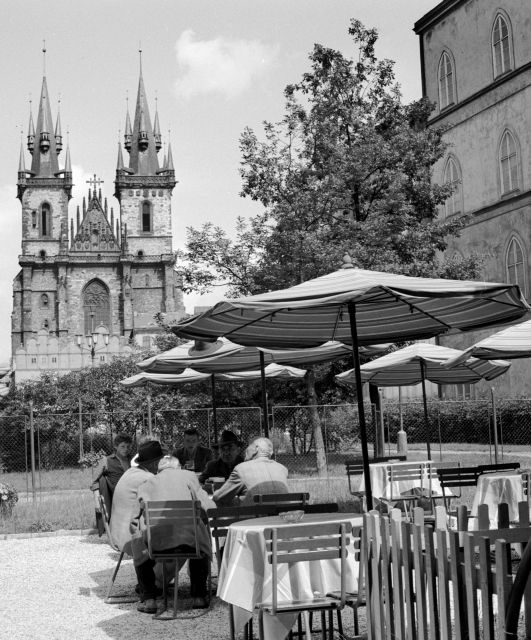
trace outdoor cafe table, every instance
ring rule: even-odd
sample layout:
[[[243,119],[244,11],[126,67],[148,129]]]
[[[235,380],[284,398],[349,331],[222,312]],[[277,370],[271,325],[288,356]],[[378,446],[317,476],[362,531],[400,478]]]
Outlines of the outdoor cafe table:
[[[518,504],[522,499],[522,475],[516,471],[514,472],[492,473],[483,474],[479,477],[475,493],[471,510],[471,518],[470,529],[477,529],[478,524],[477,522],[478,508],[480,504],[487,504],[489,508],[489,512],[490,528],[497,528],[498,506],[501,502],[509,504],[509,517],[510,521],[518,521]]]
[[[250,620],[253,610],[258,603],[271,600],[271,566],[267,561],[264,530],[270,527],[286,527],[293,526],[276,516],[240,521],[229,526],[218,582],[217,595],[226,602],[233,605],[235,629],[236,633]],[[340,559],[335,559],[282,565],[279,569],[279,601],[311,599],[316,592],[323,594],[340,589]],[[286,636],[297,619],[297,613],[284,613],[276,616],[264,615],[264,630],[265,638],[271,640],[280,640]],[[362,526],[363,518],[360,514],[346,513],[318,514],[305,514],[300,524],[338,522],[350,522],[354,526]],[[353,557],[352,539],[348,552],[350,560],[347,564],[346,591],[356,591],[357,585],[358,568]]]
[[[387,499],[420,486],[420,480],[401,480],[394,483],[394,487],[390,486],[387,470],[390,466],[397,467],[414,464],[424,464],[431,463],[431,461],[408,461],[404,462],[394,462],[374,463],[369,466],[373,498],[379,499],[382,498]],[[438,479],[435,475],[431,480],[432,493],[437,496],[443,496],[442,488]],[[429,479],[427,473],[423,481],[424,488],[429,488]],[[359,490],[363,492],[365,484],[364,478],[362,475]]]

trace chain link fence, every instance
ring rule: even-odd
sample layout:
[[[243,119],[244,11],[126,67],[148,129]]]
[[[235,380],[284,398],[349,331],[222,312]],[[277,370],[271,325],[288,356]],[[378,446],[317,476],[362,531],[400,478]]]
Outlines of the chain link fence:
[[[140,434],[153,434],[171,450],[180,444],[185,428],[196,427],[204,444],[212,447],[223,430],[231,429],[246,443],[265,431],[261,409],[257,407],[217,408],[215,419],[212,409],[169,410],[153,412],[112,412],[93,414],[79,412],[58,414],[39,412],[0,418],[0,477],[15,483],[19,491],[86,488],[90,483],[93,460],[111,452],[113,437],[120,432],[128,433],[135,441]],[[432,401],[428,403],[429,435],[433,459],[450,463],[463,458],[464,452],[468,452],[472,463],[475,450],[487,461],[494,461],[494,448],[497,434],[499,462],[509,454],[512,459],[517,455],[523,466],[530,467],[531,460],[531,398],[490,402],[482,400],[466,401]],[[270,436],[274,443],[277,460],[287,466],[292,478],[323,477],[344,478],[344,460],[361,455],[357,404],[310,406],[272,406],[269,415]],[[367,442],[370,456],[378,449],[383,455],[396,454],[399,430],[407,433],[408,457],[426,458],[426,432],[423,403],[409,401],[400,403],[386,402],[381,413],[376,414],[374,407],[366,404]],[[496,435],[494,431],[494,417],[498,426]]]

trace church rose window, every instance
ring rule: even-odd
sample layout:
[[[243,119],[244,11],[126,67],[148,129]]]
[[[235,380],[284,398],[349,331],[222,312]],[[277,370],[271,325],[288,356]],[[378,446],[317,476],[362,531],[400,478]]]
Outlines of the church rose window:
[[[106,286],[100,280],[92,280],[85,288],[83,294],[84,326],[84,335],[90,335],[102,324],[109,332],[111,327],[110,318],[110,301],[109,292]]]

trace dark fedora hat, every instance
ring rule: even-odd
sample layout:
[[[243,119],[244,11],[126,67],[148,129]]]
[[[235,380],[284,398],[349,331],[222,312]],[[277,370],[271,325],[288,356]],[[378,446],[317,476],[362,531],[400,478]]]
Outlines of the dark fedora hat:
[[[160,442],[152,440],[153,441],[148,441],[141,444],[138,449],[138,455],[137,460],[138,465],[152,462],[159,459],[163,457],[164,455]]]
[[[242,443],[238,436],[233,432],[229,430],[224,430],[221,435],[220,439],[216,444],[217,447],[221,447],[228,444],[235,444],[242,447]]]

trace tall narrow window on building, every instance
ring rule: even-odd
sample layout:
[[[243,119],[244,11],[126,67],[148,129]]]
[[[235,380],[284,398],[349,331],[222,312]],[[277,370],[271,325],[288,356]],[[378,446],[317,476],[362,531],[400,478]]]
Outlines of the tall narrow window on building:
[[[444,183],[450,185],[453,189],[452,193],[445,202],[445,208],[446,216],[450,216],[462,212],[462,194],[460,172],[456,162],[451,156],[447,162],[444,173]]]
[[[151,204],[145,200],[142,204],[142,232],[152,232],[152,211]]]
[[[507,282],[519,285],[525,296],[526,293],[526,264],[525,253],[521,244],[516,237],[512,237],[507,248],[506,259],[506,264]]]
[[[511,69],[511,36],[508,22],[499,12],[494,21],[492,33],[492,46],[494,74],[495,78],[505,73]]]
[[[90,335],[94,332],[101,326],[105,327],[110,334],[111,332],[110,299],[108,289],[102,281],[98,280],[93,280],[88,283],[83,292],[84,330],[84,335]]]
[[[454,78],[454,71],[452,61],[447,52],[443,52],[440,59],[438,76],[439,80],[439,101],[441,110],[450,105],[455,103]]]
[[[41,237],[49,237],[51,234],[51,212],[49,203],[44,203],[41,205],[40,216],[40,233]]]
[[[500,173],[501,195],[506,194],[518,189],[519,162],[517,145],[514,137],[507,129],[503,134],[501,139],[499,156],[500,168]]]

